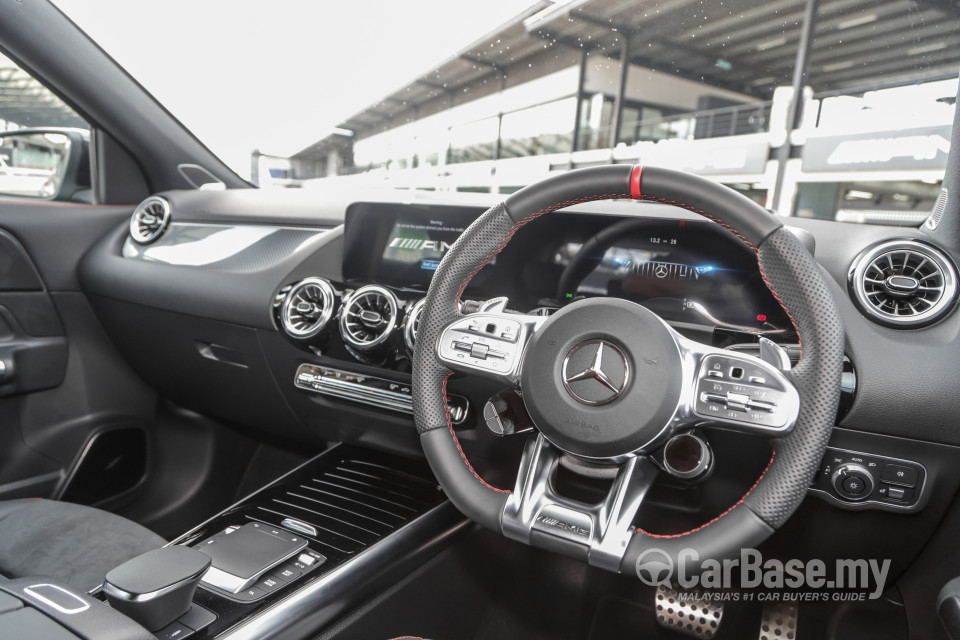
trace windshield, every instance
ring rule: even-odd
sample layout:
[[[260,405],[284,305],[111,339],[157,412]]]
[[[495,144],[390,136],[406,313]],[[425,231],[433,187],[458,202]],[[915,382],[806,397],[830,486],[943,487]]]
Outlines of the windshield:
[[[557,170],[614,162],[659,165],[708,176],[783,214],[879,224],[919,224],[935,204],[949,151],[960,55],[960,16],[951,3],[890,0],[884,3],[846,0],[624,1],[600,0],[449,2],[438,0],[339,3],[289,0],[267,4],[230,1],[190,2],[176,0],[150,5],[113,0],[56,0],[57,4],[237,173],[263,188],[309,188],[339,183],[422,190],[510,193]]]

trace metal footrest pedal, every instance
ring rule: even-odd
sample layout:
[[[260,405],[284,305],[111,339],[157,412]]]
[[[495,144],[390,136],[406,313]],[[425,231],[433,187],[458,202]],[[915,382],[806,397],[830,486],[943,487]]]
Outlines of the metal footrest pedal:
[[[712,602],[704,591],[698,590],[681,590],[659,585],[655,595],[655,607],[656,619],[659,626],[694,638],[712,639],[716,635],[723,616],[723,602]]]
[[[797,640],[798,607],[796,603],[766,603],[762,610],[759,640]]]

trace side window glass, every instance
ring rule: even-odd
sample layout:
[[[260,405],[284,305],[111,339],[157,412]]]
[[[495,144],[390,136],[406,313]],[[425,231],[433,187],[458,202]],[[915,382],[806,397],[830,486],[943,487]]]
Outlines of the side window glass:
[[[92,202],[92,195],[89,150],[90,126],[67,105],[42,84],[0,53],[0,197],[37,199],[84,203]]]

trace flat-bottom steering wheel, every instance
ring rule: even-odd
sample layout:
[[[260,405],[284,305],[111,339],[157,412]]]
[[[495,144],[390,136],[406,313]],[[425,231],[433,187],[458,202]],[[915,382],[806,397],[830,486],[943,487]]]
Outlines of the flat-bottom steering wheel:
[[[834,301],[812,256],[778,218],[729,188],[689,174],[651,167],[615,165],[571,171],[525,188],[483,214],[456,241],[435,272],[421,314],[413,365],[414,411],[423,450],[439,482],[453,503],[469,518],[512,539],[572,556],[609,570],[635,574],[638,557],[655,547],[669,556],[665,564],[677,568],[679,551],[692,548],[702,561],[738,556],[741,549],[756,547],[789,518],[804,497],[827,445],[838,406],[844,334]],[[724,227],[756,253],[762,278],[794,324],[803,351],[798,365],[787,371],[766,360],[690,341],[642,306],[612,297],[576,301],[547,317],[511,313],[499,308],[461,315],[460,298],[473,277],[502,250],[523,224],[578,202],[625,198],[656,201],[690,210]],[[773,454],[760,478],[741,499],[715,519],[683,534],[659,535],[634,528],[633,520],[657,472],[648,457],[676,433],[695,428],[720,428],[771,437]],[[446,406],[447,382],[454,372],[490,378],[518,389],[536,429],[526,445],[513,491],[490,486],[472,467],[458,441]],[[618,467],[607,497],[590,506],[558,494],[552,480],[562,455]],[[763,383],[761,387],[739,384],[722,376],[735,367]]]

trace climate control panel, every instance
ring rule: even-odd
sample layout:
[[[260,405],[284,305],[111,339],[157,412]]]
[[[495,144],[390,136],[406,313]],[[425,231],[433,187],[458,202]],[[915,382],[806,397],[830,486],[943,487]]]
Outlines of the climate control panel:
[[[828,447],[820,468],[811,486],[810,492],[844,508],[860,509],[869,508],[900,512],[920,509],[927,472],[923,465],[917,462],[836,448]]]

